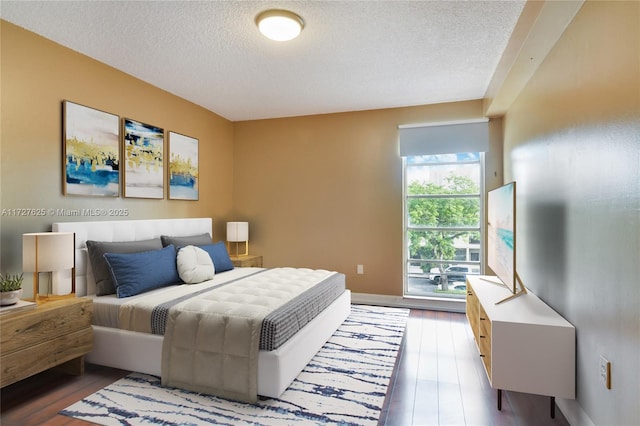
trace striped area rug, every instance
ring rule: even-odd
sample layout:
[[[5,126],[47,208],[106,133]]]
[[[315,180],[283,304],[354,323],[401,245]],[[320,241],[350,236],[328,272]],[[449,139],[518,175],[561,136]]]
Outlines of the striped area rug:
[[[404,332],[409,311],[405,309],[352,305],[351,314],[283,394],[279,398],[261,401],[256,405],[234,402],[211,396],[160,386],[160,379],[149,375],[133,373],[61,411],[61,414],[103,425],[208,425],[213,424],[234,425],[311,425],[316,424],[363,425],[377,425],[386,392]]]

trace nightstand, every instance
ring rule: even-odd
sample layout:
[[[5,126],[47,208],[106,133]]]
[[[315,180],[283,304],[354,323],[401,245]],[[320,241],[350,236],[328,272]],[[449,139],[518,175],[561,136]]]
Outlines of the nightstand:
[[[255,255],[241,255],[239,256],[230,256],[231,261],[235,267],[263,267],[263,257]]]
[[[93,331],[91,326],[92,310],[92,300],[88,298],[78,298],[74,297],[39,304],[35,309],[4,313],[0,318],[0,388],[53,367],[58,367],[68,374],[81,375],[84,371],[84,355],[92,350],[93,342]]]

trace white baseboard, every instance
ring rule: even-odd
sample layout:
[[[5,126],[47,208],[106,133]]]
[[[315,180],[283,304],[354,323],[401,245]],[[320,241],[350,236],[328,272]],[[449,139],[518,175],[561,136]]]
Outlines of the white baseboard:
[[[351,299],[353,304],[364,304],[415,309],[419,309],[443,311],[465,313],[465,299],[429,298],[410,298],[399,296],[383,295],[360,293],[352,293]]]
[[[556,398],[556,404],[570,425],[577,426],[595,426],[591,419],[590,419],[576,400],[572,400],[560,398]]]

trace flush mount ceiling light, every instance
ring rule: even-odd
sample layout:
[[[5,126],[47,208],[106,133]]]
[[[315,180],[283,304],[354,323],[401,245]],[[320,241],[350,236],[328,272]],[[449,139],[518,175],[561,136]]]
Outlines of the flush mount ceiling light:
[[[257,16],[255,21],[261,33],[269,39],[277,41],[286,41],[291,40],[298,36],[304,27],[304,22],[302,18],[295,13],[285,10],[272,9],[264,11]]]

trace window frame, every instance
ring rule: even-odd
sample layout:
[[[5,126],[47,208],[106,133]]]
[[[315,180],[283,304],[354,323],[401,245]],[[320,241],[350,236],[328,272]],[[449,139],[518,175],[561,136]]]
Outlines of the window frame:
[[[485,152],[477,152],[480,159],[460,161],[426,162],[415,164],[409,164],[406,157],[402,157],[403,212],[403,298],[428,299],[446,301],[465,302],[465,297],[460,298],[453,296],[424,295],[409,293],[408,287],[409,275],[409,264],[414,262],[447,265],[464,265],[477,266],[480,274],[484,273],[485,246],[484,241],[485,201]],[[465,164],[479,164],[479,192],[475,194],[459,194],[409,195],[407,189],[407,173],[410,166],[459,166]],[[479,261],[459,261],[454,259],[442,260],[428,259],[422,260],[409,258],[409,232],[413,231],[427,231],[479,232]],[[467,226],[441,227],[409,225],[409,200],[424,198],[430,199],[443,198],[474,198],[477,197],[479,202],[479,222],[477,227]]]

